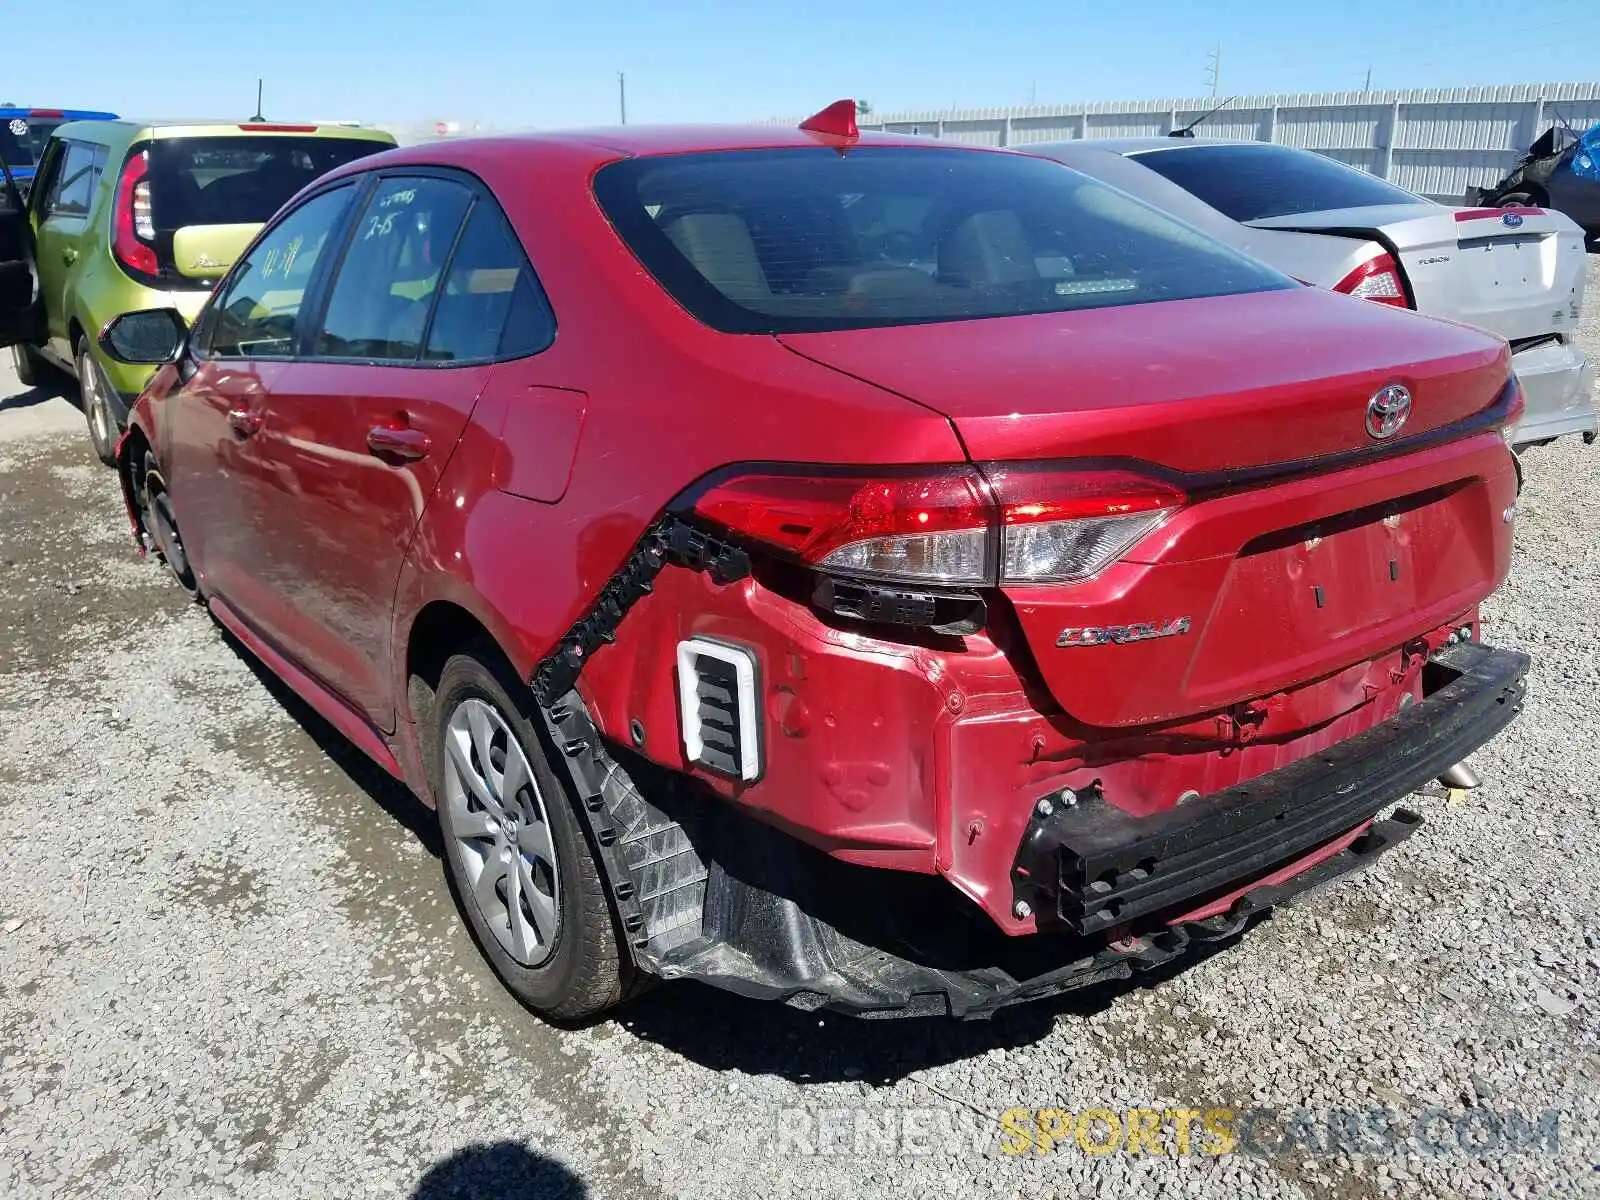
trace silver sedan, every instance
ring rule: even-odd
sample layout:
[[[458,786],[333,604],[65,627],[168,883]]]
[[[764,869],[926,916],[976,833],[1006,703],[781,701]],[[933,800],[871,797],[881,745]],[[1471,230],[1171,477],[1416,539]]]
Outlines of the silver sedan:
[[[1600,431],[1589,364],[1575,339],[1587,272],[1584,233],[1561,213],[1539,208],[1459,208],[1439,204],[1311,151],[1265,143],[1170,137],[1038,143],[1015,147],[1020,152],[1051,158],[1162,209],[1304,282],[1472,325],[1506,338],[1526,397],[1526,412],[1514,436],[1519,449],[1576,433],[1591,443]]]

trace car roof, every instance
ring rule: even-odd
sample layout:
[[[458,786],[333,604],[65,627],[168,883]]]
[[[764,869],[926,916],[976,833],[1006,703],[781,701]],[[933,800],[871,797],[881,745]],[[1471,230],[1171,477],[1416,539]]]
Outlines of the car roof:
[[[984,153],[1005,153],[992,148],[967,145],[920,136],[866,132],[852,139],[808,133],[795,126],[764,125],[677,125],[604,127],[429,141],[385,153],[380,162],[368,159],[338,169],[338,173],[371,169],[374,165],[430,164],[459,166],[470,170],[513,165],[552,151],[587,158],[595,165],[621,158],[764,149],[890,147]]]
[[[264,137],[287,136],[348,138],[393,144],[393,135],[377,128],[329,124],[265,122],[185,119],[153,120],[123,118],[108,120],[86,120],[64,124],[55,130],[55,136],[110,143],[122,140],[169,139],[211,136],[223,131],[252,133]]]
[[[1174,150],[1206,145],[1217,146],[1269,146],[1275,144],[1246,139],[1208,138],[1179,138],[1167,136],[1131,137],[1080,139],[1068,139],[1042,144],[1057,145],[1068,144],[1092,146],[1127,155],[1163,150]],[[1017,143],[1012,149],[1026,152],[1037,143]]]
[[[61,119],[65,121],[82,120],[110,120],[116,118],[116,114],[97,110],[54,108],[38,106],[0,106],[0,121],[18,118],[38,118]]]

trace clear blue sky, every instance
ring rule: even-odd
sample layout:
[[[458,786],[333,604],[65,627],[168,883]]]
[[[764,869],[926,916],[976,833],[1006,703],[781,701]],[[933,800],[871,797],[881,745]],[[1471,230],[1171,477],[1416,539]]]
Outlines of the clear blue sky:
[[[0,102],[108,108],[131,116],[246,116],[253,110],[256,75],[266,79],[266,114],[276,119],[454,120],[537,127],[614,123],[617,115],[616,71],[626,71],[629,121],[734,120],[805,113],[841,96],[863,97],[884,113],[914,108],[1154,98],[1206,94],[1208,52],[1222,42],[1221,92],[1314,91],[1360,88],[1370,67],[1373,88],[1600,79],[1600,0],[1192,0],[1126,0],[1110,4],[1065,0],[896,0],[745,2],[738,0],[603,0],[555,5],[529,0],[280,0],[262,6],[217,0],[72,0],[71,4],[6,0]]]

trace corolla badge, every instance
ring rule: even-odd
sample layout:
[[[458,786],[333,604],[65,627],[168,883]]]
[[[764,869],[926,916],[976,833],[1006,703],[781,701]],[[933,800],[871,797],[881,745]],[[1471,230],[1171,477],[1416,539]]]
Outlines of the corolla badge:
[[[1507,212],[1502,215],[1502,221],[1505,226],[1509,228],[1518,228],[1524,223],[1524,219],[1522,215],[1514,212]]]
[[[1105,645],[1120,645],[1187,634],[1191,627],[1191,617],[1185,616],[1176,619],[1151,621],[1100,627],[1070,627],[1063,629],[1058,637],[1056,645],[1062,648]]]
[[[1365,422],[1366,430],[1372,438],[1382,440],[1391,437],[1405,424],[1412,410],[1412,396],[1408,389],[1398,384],[1393,384],[1380,389],[1368,402]]]

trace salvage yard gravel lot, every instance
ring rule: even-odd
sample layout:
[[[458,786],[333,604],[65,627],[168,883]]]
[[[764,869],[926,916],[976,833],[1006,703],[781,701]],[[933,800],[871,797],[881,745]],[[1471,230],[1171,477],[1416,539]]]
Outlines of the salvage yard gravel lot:
[[[311,1196],[703,1197],[808,1196],[1528,1196],[1600,1194],[1600,450],[1571,442],[1529,455],[1512,581],[1486,611],[1486,638],[1536,656],[1526,712],[1473,763],[1486,782],[1475,794],[1416,798],[1427,824],[1365,873],[1277,914],[1188,968],[1154,981],[1007,1012],[987,1023],[861,1022],[746,1002],[691,985],[658,988],[609,1022],[562,1032],[527,1016],[495,983],[458,924],[442,878],[431,817],[269,678],[130,545],[114,476],[94,463],[75,408],[3,372],[0,387],[0,1197]],[[1089,1154],[1070,1137],[1050,1153],[1008,1154],[999,1116],[1008,1109],[1138,1109],[1306,1110],[1302,1142],[1263,1154]],[[1434,1109],[1433,1137],[1357,1153],[1317,1138],[1331,1117],[1387,1111],[1407,1135]],[[1515,1147],[1493,1133],[1512,1112],[1534,1123],[1552,1109],[1559,1134]],[[1600,360],[1600,258],[1591,259],[1587,351]],[[1452,1127],[1480,1131],[1466,1149]]]

